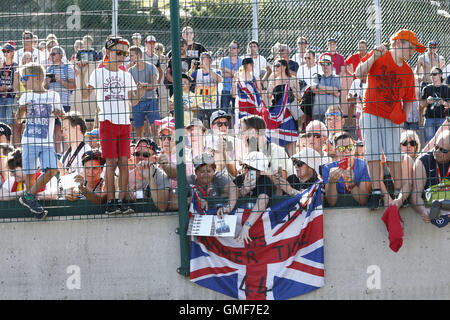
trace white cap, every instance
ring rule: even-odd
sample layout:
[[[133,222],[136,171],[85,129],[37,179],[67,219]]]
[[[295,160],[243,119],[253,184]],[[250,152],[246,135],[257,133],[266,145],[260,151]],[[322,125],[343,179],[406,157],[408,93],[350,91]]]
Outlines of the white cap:
[[[325,54],[321,56],[319,62],[319,63],[324,62],[331,62],[332,64],[332,59],[330,55]]]
[[[305,147],[307,148],[304,148],[298,153],[292,156],[293,161],[294,160],[301,161],[305,163],[311,168],[315,170],[318,175],[319,173],[319,167],[323,165],[327,164],[326,158],[322,157],[318,152],[311,148]]]
[[[156,38],[152,35],[148,35],[145,40],[147,42],[156,42]]]
[[[132,35],[132,39],[137,38],[137,39],[141,39],[142,37],[140,33],[135,33]]]
[[[254,151],[249,153],[247,157],[243,160],[243,163],[253,168],[263,172],[267,171],[269,164],[269,162],[267,158],[262,152]]]

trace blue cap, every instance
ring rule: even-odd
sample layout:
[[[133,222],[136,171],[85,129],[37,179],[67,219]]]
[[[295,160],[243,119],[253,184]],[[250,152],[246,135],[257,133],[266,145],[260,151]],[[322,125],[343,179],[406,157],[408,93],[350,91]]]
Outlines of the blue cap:
[[[448,215],[442,215],[440,218],[436,219],[431,219],[431,223],[436,226],[440,228],[444,227],[448,224],[449,220]]]
[[[92,131],[88,132],[87,131],[85,135],[88,136],[99,136],[99,129],[97,128],[93,129]]]

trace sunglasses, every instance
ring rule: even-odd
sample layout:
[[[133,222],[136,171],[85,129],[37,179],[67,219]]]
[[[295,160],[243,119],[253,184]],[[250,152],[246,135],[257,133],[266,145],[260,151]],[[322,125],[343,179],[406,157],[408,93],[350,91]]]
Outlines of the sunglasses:
[[[311,60],[311,58],[309,57],[304,57],[305,60]]]
[[[296,161],[295,163],[295,167],[296,165],[299,169],[300,168],[306,163],[302,161]]]
[[[415,147],[418,145],[416,141],[412,140],[413,141],[405,141],[400,144],[405,147],[409,144],[410,146]]]
[[[21,82],[25,82],[27,81],[29,77],[37,77],[37,75],[25,75],[21,77],[20,80]]]
[[[220,122],[215,122],[214,125],[217,125],[219,127],[225,126],[228,127],[229,125],[229,123],[227,122],[222,122],[218,121]]]
[[[10,50],[3,49],[2,52],[6,54],[7,53],[14,52]]]
[[[49,55],[54,56],[58,54],[60,53],[54,52],[53,52]]]
[[[444,154],[446,154],[450,152],[450,150],[445,149],[436,145],[435,147],[435,151],[439,151]]]
[[[440,75],[440,73],[434,73],[434,72],[429,75],[433,76]]]
[[[136,151],[134,154],[134,156],[139,157],[149,158],[150,157],[150,153],[148,152],[142,152]]]
[[[338,117],[342,117],[342,114],[339,112],[330,112],[326,114],[326,117],[336,116]]]
[[[162,141],[166,140],[167,139],[169,141],[173,140],[172,139],[172,137],[168,135],[162,135],[158,137],[160,138],[159,139]]]
[[[312,138],[312,137],[320,139],[318,138],[321,138],[321,135],[317,133],[307,133],[306,136],[308,138]]]
[[[279,63],[278,63],[273,66],[277,67],[281,67],[283,65]]]
[[[355,145],[354,144],[350,144],[346,146],[338,146],[337,145],[336,150],[340,152],[344,152],[346,150],[351,151],[355,149]]]
[[[333,64],[329,62],[321,62],[321,65],[327,66],[331,66]]]
[[[130,53],[128,52],[130,51],[119,50],[115,49],[117,50],[112,50],[110,51],[115,51],[117,55],[117,56],[121,56],[128,57]]]

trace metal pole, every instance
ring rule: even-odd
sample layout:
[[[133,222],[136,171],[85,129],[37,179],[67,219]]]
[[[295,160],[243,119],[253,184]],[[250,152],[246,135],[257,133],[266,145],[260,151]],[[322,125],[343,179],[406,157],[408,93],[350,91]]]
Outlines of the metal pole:
[[[112,0],[112,34],[113,36],[117,36],[118,32],[118,0]]]
[[[382,17],[380,0],[374,0],[375,14],[375,36],[376,44],[377,46],[381,44],[382,42]]]
[[[252,40],[258,41],[258,0],[254,0],[253,3],[253,10],[252,27]]]
[[[179,0],[170,0],[170,13],[171,27],[172,49],[172,72],[174,93],[175,131],[177,163],[177,180],[179,223],[179,227],[178,231],[180,239],[181,266],[176,270],[183,275],[188,276],[190,269],[190,249],[189,251],[190,242],[187,236],[188,220],[187,187],[184,151],[184,114],[182,98],[182,90],[181,81],[182,77],[181,64],[180,39]]]

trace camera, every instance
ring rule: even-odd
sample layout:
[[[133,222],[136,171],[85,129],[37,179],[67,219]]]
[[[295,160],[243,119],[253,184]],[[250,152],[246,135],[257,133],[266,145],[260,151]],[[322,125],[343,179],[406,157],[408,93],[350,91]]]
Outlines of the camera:
[[[200,61],[196,60],[194,60],[194,66],[198,68],[200,65]]]
[[[56,74],[48,74],[45,76],[50,78],[50,83],[56,82],[55,75]]]

